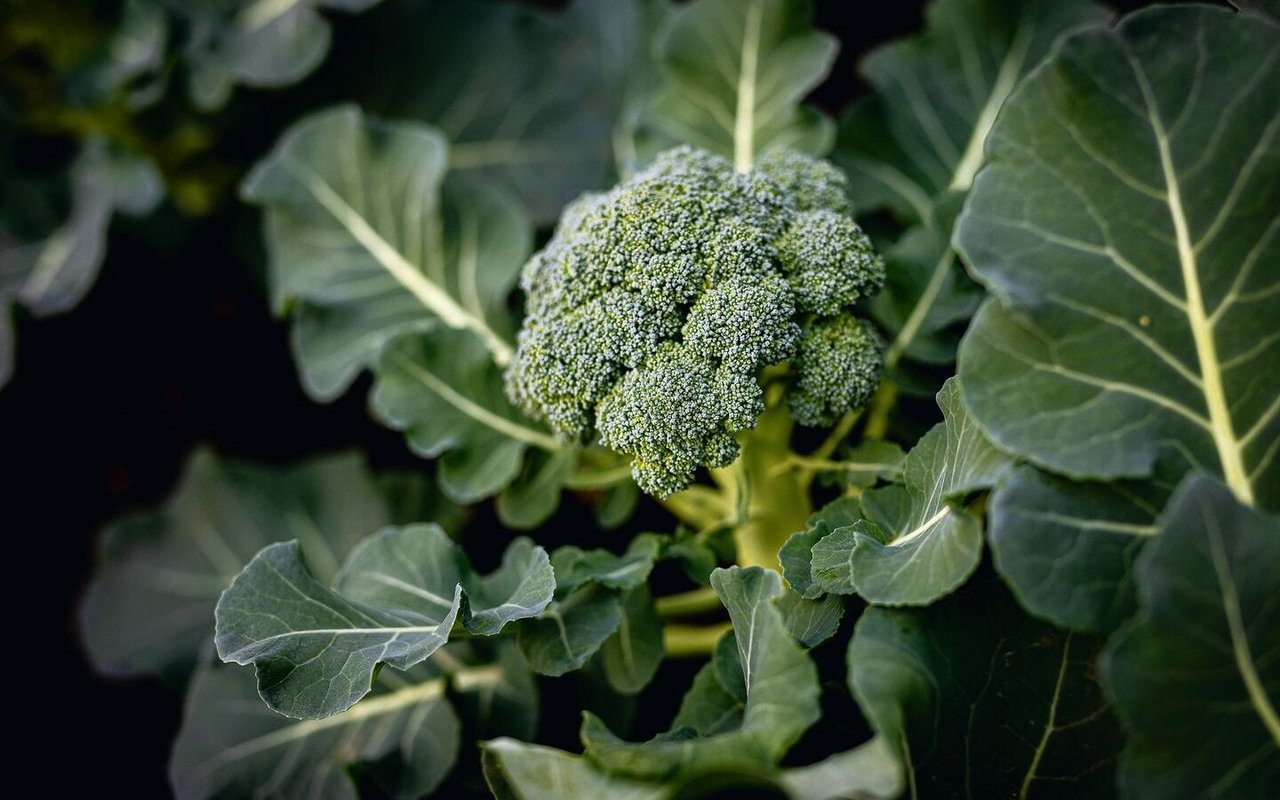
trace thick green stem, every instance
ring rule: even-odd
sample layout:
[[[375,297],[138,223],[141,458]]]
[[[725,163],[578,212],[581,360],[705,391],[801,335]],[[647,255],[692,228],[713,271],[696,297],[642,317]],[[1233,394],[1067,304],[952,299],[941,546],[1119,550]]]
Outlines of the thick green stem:
[[[787,461],[792,455],[789,444],[793,426],[783,394],[783,386],[775,385],[770,390],[765,411],[759,418],[755,427],[741,436],[741,456],[730,466],[712,471],[713,478],[721,487],[727,507],[736,511],[735,538],[739,564],[746,566],[757,565],[779,569],[778,551],[792,533],[803,530],[812,511],[808,490],[809,475],[803,471],[775,472],[776,465]]]
[[[689,591],[655,598],[654,604],[657,612],[663,618],[694,616],[718,610],[723,606],[719,598],[711,587],[703,587]]]
[[[733,626],[728,622],[718,624],[709,626],[700,626],[668,624],[663,628],[665,654],[667,658],[702,657],[713,653],[716,642]]]
[[[733,521],[733,505],[727,504],[721,493],[707,486],[695,485],[685,490],[658,501],[678,519],[696,530],[702,530],[720,524]]]

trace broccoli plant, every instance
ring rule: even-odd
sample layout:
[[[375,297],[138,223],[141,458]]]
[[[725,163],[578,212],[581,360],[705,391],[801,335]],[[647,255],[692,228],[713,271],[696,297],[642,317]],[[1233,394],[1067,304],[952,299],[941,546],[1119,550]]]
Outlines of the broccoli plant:
[[[859,66],[869,88],[837,121],[805,99],[828,79],[839,42],[816,28],[805,0],[580,0],[555,13],[500,3],[315,2],[283,12],[328,30],[316,7],[356,11],[373,68],[326,107],[295,119],[245,175],[239,197],[261,211],[270,304],[286,322],[303,389],[321,403],[367,385],[371,416],[404,435],[416,469],[380,474],[352,454],[268,469],[196,454],[167,506],[111,526],[81,612],[86,649],[102,672],[161,675],[187,684],[187,708],[169,769],[178,796],[625,798],[1274,797],[1280,778],[1280,334],[1275,333],[1280,242],[1280,20],[1270,4],[1154,6],[1123,14],[1084,0],[934,0],[919,34],[866,53]],[[203,105],[263,79],[260,62],[231,59],[249,34],[236,28],[214,37],[217,74]],[[269,11],[254,3],[233,24]]]

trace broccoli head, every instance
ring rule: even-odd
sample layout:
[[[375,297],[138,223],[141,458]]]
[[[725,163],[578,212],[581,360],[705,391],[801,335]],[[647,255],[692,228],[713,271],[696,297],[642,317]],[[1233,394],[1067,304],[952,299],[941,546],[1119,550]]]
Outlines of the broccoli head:
[[[752,171],[739,174],[725,158],[684,145],[660,154],[650,167],[608,192],[584,195],[567,208],[551,241],[525,265],[520,283],[527,296],[526,316],[506,378],[507,391],[514,403],[549,425],[562,440],[581,442],[598,433],[601,444],[632,456],[633,475],[644,490],[664,497],[689,485],[697,468],[730,465],[740,453],[737,433],[751,428],[764,408],[761,371],[784,363],[792,418],[804,425],[824,425],[865,404],[880,379],[880,344],[870,324],[854,316],[853,303],[879,290],[884,278],[883,262],[850,216],[843,175],[828,162],[783,149],[766,153]]]

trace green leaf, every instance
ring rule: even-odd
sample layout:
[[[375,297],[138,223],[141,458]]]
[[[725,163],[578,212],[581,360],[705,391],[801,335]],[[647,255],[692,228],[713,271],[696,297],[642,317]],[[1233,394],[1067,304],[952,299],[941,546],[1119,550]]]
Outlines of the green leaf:
[[[101,563],[80,608],[81,634],[96,669],[111,675],[156,674],[184,675],[211,634],[217,597],[259,549],[282,535],[295,535],[315,573],[324,580],[332,579],[346,553],[370,532],[430,507],[438,497],[420,477],[400,478],[398,485],[423,493],[400,509],[392,508],[387,492],[374,482],[359,455],[347,454],[325,457],[287,469],[270,469],[223,462],[203,449],[190,457],[176,490],[163,509],[126,518],[104,530],[101,542]],[[440,508],[440,519],[447,519],[451,510]]]
[[[893,336],[885,350],[884,360],[890,378],[905,389],[914,391],[917,382],[900,364],[903,360],[928,365],[949,365],[955,361],[959,338],[956,328],[972,316],[983,296],[983,290],[964,274],[951,247],[950,236],[963,195],[952,193],[939,199],[932,223],[912,226],[886,251],[886,281],[883,290],[872,300],[871,309],[876,321]]]
[[[618,629],[601,647],[603,670],[609,684],[615,691],[625,694],[635,694],[649,684],[664,658],[662,619],[658,615],[647,587],[643,585],[622,592],[621,611]]]
[[[558,548],[551,559],[555,570],[558,590],[563,593],[591,581],[610,588],[622,590],[633,589],[644,586],[659,555],[663,544],[663,538],[653,534],[641,534],[635,538],[624,554],[616,555],[604,549],[585,551],[573,545]]]
[[[296,541],[264,547],[223,594],[216,607],[216,645],[223,660],[256,667],[261,695],[271,708],[288,716],[317,719],[336,714],[352,706],[369,691],[377,666],[384,663],[403,671],[427,658],[447,641],[455,620],[460,616],[466,629],[477,635],[494,635],[509,621],[537,615],[552,600],[554,580],[547,554],[524,539],[509,546],[501,568],[487,577],[475,576],[460,549],[435,524],[384,529],[356,549],[338,574],[336,591],[317,581],[307,569]]]
[[[738,696],[741,692],[741,680],[734,691],[727,688],[715,663],[709,662],[701,668],[695,676],[691,686],[682,699],[681,705],[672,724],[672,731],[687,729],[704,738],[734,731],[741,727],[746,700]],[[720,641],[733,641],[736,649],[736,640],[732,639],[732,633]]]
[[[1019,465],[1009,472],[990,497],[988,535],[996,567],[1027,611],[1067,628],[1105,634],[1111,632],[1134,612],[1133,560],[1156,530],[1155,519],[1167,499],[1168,490],[1143,482],[1081,483],[1061,479],[1027,465]]]
[[[450,172],[478,176],[512,187],[538,225],[554,224],[564,206],[583,191],[603,188],[613,182],[615,129],[638,69],[643,67],[658,5],[637,0],[579,0],[555,15],[515,4],[485,2],[399,3],[379,12],[373,29],[359,44],[353,63],[372,62],[394,52],[398,68],[361,76],[352,88],[372,112],[429,123],[439,128],[450,142]]]
[[[873,91],[842,120],[835,159],[850,173],[852,200],[860,213],[887,206],[904,220],[932,224],[934,198],[946,190],[967,191],[983,158],[983,144],[997,114],[1021,78],[1039,63],[1060,33],[1085,24],[1106,22],[1111,12],[1093,3],[1046,0],[937,0],[928,6],[924,33],[880,48],[860,62],[860,72]]]
[[[807,599],[793,591],[784,591],[784,594],[775,601],[775,605],[782,616],[785,626],[794,638],[806,647],[812,648],[832,637],[836,633],[845,610],[845,602],[836,595],[827,595],[818,599]]]
[[[961,400],[958,380],[948,380],[937,398],[945,420],[923,436],[904,462],[904,486],[869,491],[860,499],[865,520],[835,530],[813,546],[812,577],[825,591],[844,594],[856,592],[869,602],[886,605],[927,605],[960,586],[981,561],[982,519],[962,505],[967,495],[995,484],[1009,467],[1009,458],[994,448],[968,416]]]
[[[589,756],[611,773],[654,778],[668,777],[689,769],[727,768],[745,764],[756,768],[777,763],[795,741],[819,718],[817,672],[803,649],[793,640],[772,601],[783,593],[780,575],[758,567],[732,568],[713,571],[711,582],[733,621],[746,700],[740,727],[706,737],[692,738],[680,728],[646,743],[628,743],[617,738],[596,717],[586,714],[581,735]]]
[[[619,527],[629,519],[635,511],[640,497],[639,487],[631,480],[624,481],[605,488],[600,498],[593,508],[597,523],[603,530],[611,530]]]
[[[404,431],[413,450],[427,458],[439,458],[438,480],[444,493],[458,502],[471,503],[488,496],[511,484],[520,474],[523,456],[530,446],[552,453],[559,446],[549,434],[530,428],[504,395],[501,376],[479,339],[463,331],[440,331],[430,335],[400,337],[388,346],[379,365],[376,384],[370,401],[374,415],[391,428]]]
[[[498,800],[561,800],[565,798],[608,798],[612,800],[664,800],[670,796],[669,790],[658,784],[646,783],[612,775],[596,766],[586,758],[552,748],[529,744],[506,738],[501,738],[482,743],[482,755],[485,777],[490,790]]]
[[[981,296],[960,268],[950,243],[955,216],[983,158],[983,144],[1000,108],[1019,81],[1045,56],[1056,37],[1070,28],[1105,21],[1111,12],[1092,3],[1045,0],[938,0],[928,6],[924,33],[880,48],[861,61],[860,71],[874,92],[856,104],[841,122],[834,160],[849,173],[852,204],[860,215],[887,207],[909,228],[886,253],[887,285],[872,305],[873,316],[891,335],[884,358],[887,375],[905,390],[922,394],[935,390],[937,383],[916,377],[908,364],[945,365],[954,361],[958,339],[952,326],[971,317]]]
[[[646,111],[644,121],[653,129],[656,141],[646,147],[655,151],[673,143],[686,143],[730,157],[741,172],[750,168],[757,154],[772,146],[786,146],[821,155],[831,147],[832,123],[818,112],[798,105],[805,95],[826,77],[839,46],[833,37],[811,29],[809,3],[805,0],[696,0],[678,9],[656,45],[664,76]]]
[[[1079,480],[1150,476],[1160,462],[1180,473],[1193,468],[1223,476],[1238,498],[1273,508],[1280,499],[1280,347],[1275,346],[1276,280],[1270,265],[1279,260],[1280,150],[1275,143],[1280,121],[1280,27],[1214,7],[1151,8],[1128,17],[1115,29],[1088,30],[1068,38],[1006,104],[989,138],[989,164],[977,178],[954,239],[975,274],[996,296],[981,309],[962,345],[959,364],[967,403],[977,421],[998,445],[1040,466]],[[1171,51],[1200,55],[1171,60]]]
[[[1185,479],[1160,519],[1160,534],[1145,548],[1135,567],[1140,613],[1112,639],[1103,657],[1103,675],[1118,713],[1131,736],[1121,759],[1120,784],[1132,798],[1267,797],[1280,785],[1280,543],[1280,517],[1243,506],[1217,481],[1198,474]]]
[[[370,119],[350,105],[320,111],[295,124],[245,181],[244,197],[266,208],[266,228],[277,307],[293,309],[295,352],[307,391],[318,400],[330,400],[346,390],[360,370],[371,367],[376,374],[373,411],[387,425],[405,431],[415,452],[440,459],[439,480],[446,493],[458,502],[471,503],[515,484],[499,505],[505,520],[533,527],[553,511],[572,460],[550,434],[532,426],[510,403],[503,392],[501,369],[511,354],[510,336],[517,325],[507,300],[532,242],[532,230],[517,200],[491,184],[458,180],[441,190],[449,149],[440,133],[427,125]],[[529,447],[542,451],[528,464],[523,460]]]
[[[1080,634],[1067,633],[1026,617],[995,581],[983,581],[925,609],[869,608],[858,621],[848,652],[851,687],[863,713],[910,770],[914,795],[922,797],[1029,797],[1043,792],[1072,797],[1108,797],[1114,794],[1111,767],[1121,739],[1098,686],[1093,681],[1096,645]]]
[[[460,548],[435,525],[418,525],[387,529],[367,539],[355,549],[334,582],[344,597],[366,605],[394,609],[412,616],[424,600],[446,610],[451,604],[445,595],[448,589],[461,584],[464,591],[461,612],[462,625],[469,633],[482,636],[496,635],[509,622],[537,614],[550,602],[556,587],[547,552],[524,537],[514,540],[505,551],[500,567],[486,576],[475,575]]]
[[[860,800],[886,800],[899,797],[904,789],[902,769],[892,746],[878,736],[853,749],[838,753],[812,765],[785,770],[780,774],[780,782],[787,790],[791,800],[840,800],[844,798],[856,798]]]
[[[371,765],[373,778],[395,798],[413,798],[432,791],[452,768],[459,749],[460,724],[445,696],[445,681],[424,665],[414,668],[414,681],[379,679],[374,694],[354,709],[326,719],[299,721],[276,714],[258,700],[252,676],[246,671],[213,663],[198,671],[188,693],[182,724],[168,769],[176,797],[184,800],[264,794],[279,798],[358,798],[346,768],[357,763]]]
[[[800,463],[818,470],[831,484],[849,488],[865,489],[874,486],[878,481],[900,482],[902,466],[906,453],[895,443],[878,439],[866,439],[853,446],[843,445],[837,451],[837,459],[828,463],[803,459]]]
[[[317,67],[328,52],[331,33],[329,24],[318,9],[327,8],[356,13],[377,4],[381,0],[229,0],[163,0],[189,30],[184,54],[190,75],[190,94],[197,107],[205,111],[214,111],[226,104],[236,83],[257,88],[277,88],[297,82]]]
[[[345,390],[355,376],[395,335],[440,327],[471,332],[501,365],[511,354],[508,337],[515,326],[505,302],[532,243],[530,226],[516,202],[490,185],[465,184],[442,199],[441,187],[447,166],[448,145],[438,130],[418,123],[386,122],[365,116],[352,105],[318,111],[294,124],[244,181],[243,196],[266,210],[265,230],[271,259],[273,293],[280,308],[299,303],[295,344],[307,390],[319,400],[331,399]]]
[[[836,529],[858,522],[862,517],[858,499],[849,497],[841,497],[829,503],[810,517],[806,530],[792,534],[778,553],[784,576],[792,589],[802,597],[812,599],[819,597],[825,589],[814,579],[812,571],[812,550],[817,543]]]
[[[588,583],[549,605],[535,618],[521,622],[517,632],[519,645],[533,671],[544,675],[557,676],[582,667],[618,629],[622,612],[618,594],[595,583]]]

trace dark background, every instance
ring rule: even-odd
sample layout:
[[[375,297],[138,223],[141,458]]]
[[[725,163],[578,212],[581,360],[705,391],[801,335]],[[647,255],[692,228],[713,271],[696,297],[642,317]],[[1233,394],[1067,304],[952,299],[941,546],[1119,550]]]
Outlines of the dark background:
[[[56,758],[56,773],[38,769],[32,777],[43,782],[51,796],[168,796],[164,765],[180,719],[180,691],[156,681],[113,682],[92,675],[76,639],[75,607],[92,570],[95,534],[112,518],[161,503],[173,487],[184,459],[199,444],[211,445],[224,456],[262,463],[287,463],[346,446],[362,448],[376,468],[428,469],[405,448],[402,438],[369,420],[365,408],[367,379],[331,406],[315,405],[302,394],[288,349],[286,325],[270,315],[261,284],[262,260],[255,213],[231,200],[209,216],[192,220],[168,203],[144,221],[116,217],[102,274],[83,303],[66,315],[39,321],[17,312],[17,364],[14,380],[0,392],[0,467],[10,615],[15,630],[7,646],[8,694],[27,722],[10,729],[35,753]],[[246,166],[266,152],[280,131],[304,111],[341,99],[326,91],[369,20],[335,13],[333,49],[326,65],[302,84],[274,94],[238,88],[224,115],[233,121],[211,155],[221,163]],[[922,2],[871,3],[817,0],[816,23],[843,42],[838,62],[814,101],[835,115],[863,89],[855,74],[856,62],[874,45],[920,29]],[[659,676],[672,684],[666,693],[678,699],[686,684],[679,669]]]

